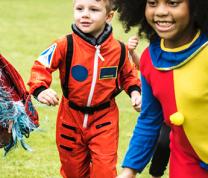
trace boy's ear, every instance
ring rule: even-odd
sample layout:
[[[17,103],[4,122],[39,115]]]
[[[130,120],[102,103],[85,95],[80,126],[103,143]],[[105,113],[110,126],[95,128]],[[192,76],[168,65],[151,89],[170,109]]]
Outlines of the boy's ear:
[[[107,16],[106,22],[109,23],[110,23],[114,15],[114,11],[113,10],[109,12]]]

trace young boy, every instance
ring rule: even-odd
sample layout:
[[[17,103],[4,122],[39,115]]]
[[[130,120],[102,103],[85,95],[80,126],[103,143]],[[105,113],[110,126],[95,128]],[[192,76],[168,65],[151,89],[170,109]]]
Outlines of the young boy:
[[[136,70],[132,66],[127,56],[126,47],[122,53],[122,48],[119,42],[113,38],[112,32],[112,28],[108,23],[113,18],[112,1],[108,0],[74,0],[74,12],[75,24],[72,25],[73,32],[69,43],[69,34],[68,36],[58,40],[42,53],[34,65],[29,83],[31,93],[37,98],[39,102],[49,105],[57,105],[59,100],[55,91],[49,88],[52,80],[51,73],[57,69],[60,71],[60,77],[64,95],[61,101],[57,119],[56,140],[61,162],[61,175],[65,178],[116,178],[116,167],[118,140],[118,109],[116,105],[114,97],[119,85],[131,96],[132,105],[137,109],[140,105],[139,82]],[[121,64],[122,55],[124,59],[122,66]],[[66,61],[69,57],[72,62]]]

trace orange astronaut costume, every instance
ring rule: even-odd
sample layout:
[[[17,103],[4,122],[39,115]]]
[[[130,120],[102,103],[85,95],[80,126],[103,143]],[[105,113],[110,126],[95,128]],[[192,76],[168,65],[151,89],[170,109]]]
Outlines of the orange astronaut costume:
[[[139,80],[137,76],[137,72],[130,62],[125,47],[125,60],[119,71],[118,69],[121,53],[121,48],[119,42],[113,38],[111,25],[106,25],[104,32],[96,39],[83,33],[73,24],[72,29],[73,48],[73,52],[68,82],[68,93],[66,97],[62,97],[58,113],[57,122],[56,140],[61,162],[61,173],[63,177],[70,178],[86,178],[90,177],[103,178],[114,178],[116,175],[116,167],[118,140],[118,118],[119,116],[118,109],[113,96],[117,88],[116,84],[117,80],[121,87],[129,94],[135,90],[140,91]],[[66,37],[58,40],[42,53],[32,68],[32,74],[29,82],[30,92],[36,96],[42,91],[50,86],[52,79],[51,73],[59,68],[62,87],[64,82],[66,73],[66,63],[68,42]]]

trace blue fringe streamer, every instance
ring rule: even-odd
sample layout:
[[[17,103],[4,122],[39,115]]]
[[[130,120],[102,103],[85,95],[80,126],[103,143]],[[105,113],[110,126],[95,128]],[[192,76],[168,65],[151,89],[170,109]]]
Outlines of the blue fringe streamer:
[[[11,93],[12,88],[5,88],[4,86],[0,86],[0,123],[3,127],[7,127],[8,125],[8,121],[11,120],[13,121],[12,132],[12,139],[9,144],[4,147],[5,153],[4,151],[4,156],[13,148],[15,148],[19,142],[24,149],[29,151],[33,150],[24,142],[24,137],[29,137],[30,132],[37,128],[36,127],[32,122],[28,116],[25,111],[25,107],[21,101],[13,101],[12,98]]]

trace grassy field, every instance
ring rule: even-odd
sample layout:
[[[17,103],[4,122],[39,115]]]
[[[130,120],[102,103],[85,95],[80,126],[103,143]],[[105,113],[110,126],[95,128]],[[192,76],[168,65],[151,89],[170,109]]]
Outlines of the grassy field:
[[[13,64],[23,77],[24,81],[27,82],[30,74],[30,69],[36,57],[51,43],[56,39],[71,31],[70,25],[73,21],[71,0],[0,0],[0,9],[1,13],[0,18],[0,37],[0,53],[2,54]],[[33,152],[27,152],[22,149],[21,146],[14,150],[5,158],[0,158],[0,178],[60,178],[59,171],[59,167],[60,165],[55,143],[55,127],[57,107],[48,107],[41,105],[34,101],[34,103],[39,113],[41,128],[40,130],[31,134],[30,138],[25,141],[32,147]],[[123,92],[117,99],[120,110],[120,138],[118,156],[118,169],[119,173],[121,170],[120,166],[137,118],[138,114],[130,106],[130,100]],[[135,31],[125,34],[120,24],[115,17],[112,23],[116,38],[126,42],[129,36],[135,33]],[[59,94],[61,97],[61,92],[57,73],[55,72],[52,86]],[[148,169],[145,169],[144,173],[137,177],[146,178],[150,177],[148,174]],[[141,42],[138,51],[142,50],[146,44],[145,42]],[[1,149],[0,153],[3,153]]]

